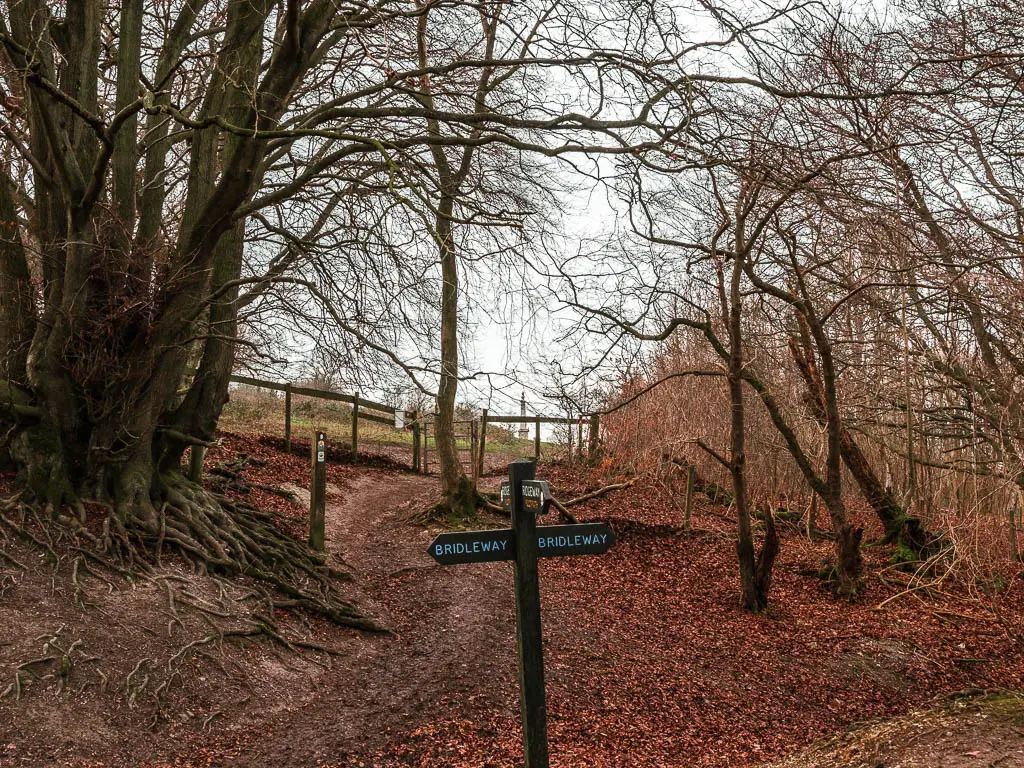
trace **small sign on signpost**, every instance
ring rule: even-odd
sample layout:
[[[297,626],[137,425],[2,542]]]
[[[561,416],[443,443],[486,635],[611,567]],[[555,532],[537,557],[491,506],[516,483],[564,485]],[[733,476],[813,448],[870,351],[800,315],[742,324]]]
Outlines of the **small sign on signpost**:
[[[552,498],[547,482],[534,480],[534,462],[519,460],[509,465],[509,480],[502,483],[500,491],[501,505],[511,512],[512,528],[439,534],[429,545],[428,554],[441,565],[514,560],[514,572],[521,699],[525,760],[524,768],[549,768],[548,758],[538,570],[537,563],[539,557],[602,554],[615,543],[614,531],[605,523],[537,526],[534,516],[548,511]]]
[[[524,506],[529,510],[539,514],[547,514],[550,510],[552,496],[549,485],[546,481],[529,480],[522,482],[522,490]],[[511,511],[511,485],[509,481],[503,481],[500,486],[499,495],[501,506],[507,511]]]

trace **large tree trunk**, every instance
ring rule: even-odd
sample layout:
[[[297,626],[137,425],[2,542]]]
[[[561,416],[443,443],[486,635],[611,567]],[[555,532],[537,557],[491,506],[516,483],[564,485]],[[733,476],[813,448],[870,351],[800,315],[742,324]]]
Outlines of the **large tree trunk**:
[[[454,423],[458,381],[458,330],[459,292],[458,255],[454,241],[453,220],[457,196],[472,167],[474,146],[465,147],[453,163],[446,154],[441,127],[435,118],[426,118],[426,131],[437,143],[431,145],[430,150],[436,167],[439,201],[435,216],[433,235],[437,244],[442,275],[439,384],[436,399],[435,437],[438,454],[444,507],[460,517],[475,513],[478,500],[476,489],[466,474],[459,458]],[[427,38],[430,15],[427,5],[417,19],[417,53],[420,66],[423,71],[416,96],[422,105],[431,110],[436,109],[430,76],[426,73],[429,68],[429,49]],[[485,85],[491,69],[485,67],[475,100],[479,111],[484,112]],[[493,55],[493,40],[489,36],[488,52]],[[488,30],[485,22],[485,34],[493,35],[493,28]]]
[[[743,271],[742,217],[737,217],[737,241],[733,259],[728,305],[728,332],[730,343],[728,366],[728,386],[731,406],[729,471],[731,476],[738,524],[737,555],[738,553],[742,607],[757,614],[767,609],[773,564],[779,551],[779,541],[770,510],[766,513],[766,538],[760,552],[756,554],[751,526],[750,508],[746,478],[745,435],[745,410],[743,386],[744,357],[743,352],[741,279]]]
[[[440,467],[440,474],[444,504],[458,515],[467,516],[475,511],[476,501],[474,490],[464,471],[459,457],[454,424],[456,399],[458,386],[458,301],[459,287],[457,254],[454,246],[451,219],[454,206],[454,198],[445,195],[438,208],[435,227],[440,256],[442,280],[441,305],[441,369],[436,402],[435,435]]]
[[[12,37],[0,39],[12,64],[24,72],[26,120],[37,170],[27,227],[19,224],[10,173],[0,167],[0,219],[7,225],[0,239],[0,426],[31,497],[47,505],[52,522],[104,553],[140,566],[166,546],[204,568],[253,576],[277,586],[290,600],[348,624],[371,626],[335,591],[326,562],[273,523],[272,517],[204,491],[181,475],[183,449],[209,441],[224,401],[232,365],[245,219],[238,212],[259,187],[269,140],[252,132],[257,126],[272,128],[287,108],[287,98],[315,54],[316,43],[331,24],[332,5],[326,0],[305,7],[289,3],[273,55],[265,63],[263,35],[274,0],[231,0],[226,10],[222,43],[189,145],[191,169],[176,243],[161,242],[157,236],[164,198],[151,189],[163,185],[166,129],[158,130],[147,150],[143,207],[138,205],[138,147],[140,2],[128,0],[121,6],[116,96],[117,119],[109,118],[103,136],[81,115],[101,110],[96,89],[106,4],[95,0],[67,4],[66,19],[48,26],[49,13],[35,0],[10,5]],[[189,0],[169,38],[157,71],[169,72],[187,38],[201,0]],[[99,534],[75,521],[87,515],[82,501],[98,501],[108,508]],[[33,243],[37,261],[31,268],[22,241]],[[242,129],[223,131],[212,118]],[[187,369],[199,359],[199,372],[191,378]],[[53,82],[68,98],[54,97]]]

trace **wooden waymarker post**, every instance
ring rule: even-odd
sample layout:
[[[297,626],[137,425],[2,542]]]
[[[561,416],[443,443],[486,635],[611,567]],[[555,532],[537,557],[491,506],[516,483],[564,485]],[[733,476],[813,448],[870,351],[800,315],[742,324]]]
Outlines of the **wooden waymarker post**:
[[[684,518],[684,529],[690,531],[693,494],[695,478],[695,468],[691,465],[687,467],[687,477],[685,497]]]
[[[486,447],[486,433],[488,414],[488,409],[483,409],[480,421],[480,426],[479,443],[477,455],[478,466],[477,467],[477,478],[484,476],[485,466],[484,459]]]
[[[291,454],[291,426],[292,404],[292,398],[291,385],[290,383],[285,386],[285,452]]]
[[[353,398],[352,417],[351,458],[353,464],[357,463],[358,451],[358,427],[359,405],[359,393],[356,393]]]
[[[502,484],[502,496],[511,509],[512,528],[439,534],[430,544],[427,552],[441,565],[480,562],[513,560],[516,608],[521,710],[523,726],[525,768],[549,768],[547,737],[538,568],[538,558],[571,555],[602,554],[616,542],[614,534],[608,525],[599,523],[537,527],[535,515],[546,511],[550,497],[546,482],[534,480],[535,464],[527,460],[516,460],[509,465],[509,481]]]
[[[421,461],[421,431],[418,412],[414,417],[415,420],[412,426],[413,443],[412,452],[412,470],[415,472],[422,472]]]
[[[312,442],[311,452],[312,456],[310,495],[310,522],[309,545],[315,551],[322,552],[325,548],[325,507],[326,485],[326,466],[325,462],[326,448],[325,432],[317,431]]]

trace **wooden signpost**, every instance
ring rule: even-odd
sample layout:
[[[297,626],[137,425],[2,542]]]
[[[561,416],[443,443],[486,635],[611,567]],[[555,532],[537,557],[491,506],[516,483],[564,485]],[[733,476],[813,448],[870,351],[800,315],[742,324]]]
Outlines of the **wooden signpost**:
[[[325,548],[325,507],[326,485],[326,470],[325,457],[326,451],[325,432],[317,431],[312,442],[310,500],[310,521],[309,544],[314,551],[323,552]]]
[[[525,480],[522,483],[523,503],[527,509],[538,514],[545,514],[549,513],[552,497],[547,481]],[[501,505],[510,513],[512,509],[511,502],[511,481],[503,481],[500,487],[499,496]]]
[[[358,429],[359,407],[359,393],[357,392],[353,398],[352,418],[351,457],[352,464],[358,463]]]
[[[615,542],[614,533],[608,525],[599,523],[569,525],[537,526],[535,515],[546,513],[552,497],[547,482],[534,480],[535,463],[519,459],[509,464],[509,482],[502,483],[501,502],[511,510],[512,528],[439,534],[431,543],[427,553],[441,565],[513,560],[521,705],[524,738],[525,768],[549,768],[548,756],[538,568],[538,558],[571,555],[600,554],[607,551]]]

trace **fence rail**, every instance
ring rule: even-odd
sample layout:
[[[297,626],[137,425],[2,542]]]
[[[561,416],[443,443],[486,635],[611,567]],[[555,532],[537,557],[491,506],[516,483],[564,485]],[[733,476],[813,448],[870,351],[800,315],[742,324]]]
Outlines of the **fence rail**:
[[[413,471],[427,471],[427,424],[419,422],[419,414],[365,398],[358,394],[349,394],[298,386],[289,383],[259,379],[254,377],[233,374],[230,378],[231,382],[285,393],[285,406],[284,421],[286,450],[291,452],[292,396],[296,395],[351,404],[353,409],[351,444],[353,463],[357,457],[359,434],[359,419],[395,427],[396,414],[402,414],[404,427],[413,431],[412,466]],[[471,461],[474,477],[483,473],[483,457],[486,446],[486,430],[488,424],[535,424],[535,458],[539,460],[541,443],[540,428],[541,424],[578,425],[579,431],[578,449],[582,448],[582,422],[588,422],[588,453],[591,459],[597,455],[600,415],[596,413],[574,417],[563,417],[511,415],[489,415],[485,408],[479,420],[473,420],[467,437],[471,445]]]
[[[357,398],[360,408],[367,408],[388,413],[393,415],[401,409],[370,400],[359,395],[351,395],[329,391],[297,386],[287,383],[263,380],[239,375],[232,375],[229,380],[233,383],[237,383],[285,392],[289,391],[293,394],[354,404]],[[411,415],[412,411],[404,411],[405,415]]]
[[[542,424],[566,424],[571,425],[577,423],[577,418],[569,417],[521,416],[488,415],[487,419],[489,423],[504,423],[527,424],[541,423]]]

